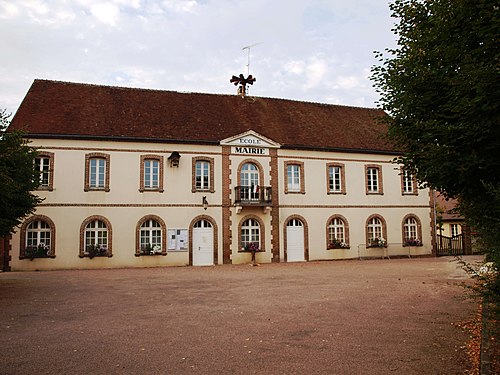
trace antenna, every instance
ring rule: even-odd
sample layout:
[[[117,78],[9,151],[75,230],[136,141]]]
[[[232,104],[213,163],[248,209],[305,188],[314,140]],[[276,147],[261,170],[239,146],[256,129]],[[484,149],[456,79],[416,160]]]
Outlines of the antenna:
[[[249,75],[250,69],[250,50],[251,48],[263,43],[264,42],[260,42],[247,46],[243,47],[242,50],[248,49],[247,60],[247,76]]]

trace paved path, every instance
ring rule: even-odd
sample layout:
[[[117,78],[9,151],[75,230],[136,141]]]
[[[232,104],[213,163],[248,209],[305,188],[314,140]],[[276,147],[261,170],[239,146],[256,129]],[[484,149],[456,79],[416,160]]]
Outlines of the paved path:
[[[257,267],[228,265],[203,268],[196,267],[0,273],[0,307],[1,311],[0,344],[0,374],[462,374],[467,367],[464,347],[469,337],[454,324],[473,316],[476,304],[462,298],[463,289],[456,284],[467,277],[450,258],[359,260],[293,264],[268,264]]]

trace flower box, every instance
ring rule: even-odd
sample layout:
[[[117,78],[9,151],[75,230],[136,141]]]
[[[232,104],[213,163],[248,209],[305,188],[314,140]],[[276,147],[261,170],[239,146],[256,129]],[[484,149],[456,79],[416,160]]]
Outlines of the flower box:
[[[36,258],[49,258],[51,257],[50,252],[50,247],[42,243],[41,243],[37,246],[27,246],[25,249],[25,258],[30,258],[28,259],[32,260]]]
[[[368,241],[367,247],[370,248],[383,248],[387,247],[387,242],[384,238],[380,237],[381,238],[377,237],[373,238],[370,238]]]

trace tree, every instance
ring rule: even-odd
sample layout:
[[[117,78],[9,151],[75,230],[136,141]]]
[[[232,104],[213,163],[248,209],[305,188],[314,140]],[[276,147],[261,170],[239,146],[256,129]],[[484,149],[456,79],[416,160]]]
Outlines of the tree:
[[[398,161],[414,174],[422,185],[435,189],[459,201],[459,210],[479,231],[491,258],[500,266],[500,89],[499,41],[500,29],[498,0],[397,0],[389,6],[397,22],[393,30],[398,38],[398,47],[378,54],[380,65],[372,67],[372,79],[381,97],[379,104],[387,113],[388,136],[405,154]]]
[[[38,175],[34,170],[34,160],[36,156],[36,150],[28,145],[21,132],[10,132],[6,131],[9,121],[10,114],[6,114],[6,110],[0,110],[0,237],[7,235],[13,232],[15,226],[19,225],[26,216],[34,212],[35,207],[43,200],[31,192],[38,187]]]

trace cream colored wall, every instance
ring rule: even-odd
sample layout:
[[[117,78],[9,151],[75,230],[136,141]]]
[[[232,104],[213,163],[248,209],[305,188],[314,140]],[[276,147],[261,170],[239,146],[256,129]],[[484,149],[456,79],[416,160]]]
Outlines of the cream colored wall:
[[[461,225],[464,223],[461,221],[447,221],[442,224],[442,228],[441,232],[439,229],[437,232],[438,234],[442,234],[444,236],[450,237],[452,236],[451,225],[453,224],[457,224],[459,229],[458,234],[462,233],[462,229]]]
[[[432,253],[429,193],[427,189],[420,190],[418,195],[401,195],[401,179],[398,166],[392,163],[393,156],[337,153],[326,153],[306,151],[279,150],[280,206],[293,206],[293,208],[282,208],[280,212],[280,220],[281,234],[288,217],[298,214],[306,219],[309,232],[309,260],[330,259],[339,259],[389,255],[419,255]],[[327,250],[326,235],[328,218],[335,214],[344,216],[349,223],[350,250],[339,249]],[[379,214],[386,220],[388,246],[385,254],[383,249],[366,248],[365,228],[367,219],[372,214]],[[305,185],[305,194],[285,194],[285,161],[296,160],[304,163]],[[422,239],[424,246],[407,248],[402,246],[402,232],[403,218],[408,214],[414,214],[420,219],[422,227]],[[346,194],[327,194],[327,184],[326,163],[339,162],[345,164]],[[382,166],[383,195],[367,195],[365,183],[365,164],[377,164]],[[284,259],[285,241],[280,240],[280,258]]]
[[[218,224],[218,243],[222,244],[221,211],[221,191],[216,182],[215,193],[205,192],[191,193],[192,179],[192,156],[206,156],[214,158],[214,181],[221,181],[221,159],[219,147],[201,146],[188,146],[116,142],[103,142],[44,140],[32,142],[32,146],[55,153],[54,191],[37,191],[36,193],[46,199],[37,209],[36,214],[45,215],[51,218],[56,228],[56,259],[19,260],[19,231],[13,236],[12,245],[13,251],[11,265],[14,270],[155,266],[174,265],[187,265],[189,261],[189,251],[168,251],[168,256],[135,256],[136,228],[138,221],[146,215],[157,215],[163,219],[168,229],[188,229],[192,220],[199,215],[211,216]],[[112,248],[113,256],[109,258],[79,258],[80,228],[83,221],[92,215],[102,215],[110,221],[112,228]],[[110,192],[84,190],[85,153],[102,152],[110,155]],[[164,155],[164,192],[139,192],[140,156],[146,154]],[[168,158],[173,150],[181,154],[180,164],[178,168],[168,166]],[[201,206],[203,196],[207,196],[209,206],[206,212]],[[222,249],[219,249],[218,258],[222,263]]]
[[[125,142],[104,142],[49,140],[36,140],[31,145],[55,154],[54,192],[37,191],[45,199],[35,212],[52,218],[56,228],[56,259],[19,260],[19,232],[13,236],[11,268],[16,270],[184,265],[189,264],[189,251],[169,251],[167,256],[135,256],[136,226],[139,220],[146,215],[158,215],[164,220],[168,229],[187,229],[194,218],[200,215],[207,215],[217,223],[218,257],[219,265],[223,262],[222,181],[222,165],[221,146],[152,144]],[[300,215],[308,222],[309,260],[352,258],[383,255],[383,249],[365,249],[365,228],[367,217],[374,213],[383,216],[387,223],[389,244],[388,255],[418,255],[431,253],[429,194],[427,190],[420,190],[418,196],[402,196],[398,166],[391,163],[392,156],[284,150],[278,151],[278,180],[279,202],[282,207],[279,212],[280,260],[284,260],[284,236],[286,219],[292,215]],[[113,258],[79,259],[80,228],[83,221],[91,215],[103,215],[112,224]],[[261,207],[245,207],[238,213],[236,207],[231,207],[230,227],[231,231],[231,260],[234,264],[250,262],[251,255],[239,252],[239,224],[248,215],[257,215],[264,222],[265,252],[257,255],[257,262],[270,262],[272,258],[271,211],[266,211]],[[85,153],[102,152],[110,155],[110,192],[84,191]],[[140,155],[155,154],[164,156],[164,192],[139,192]],[[214,158],[215,193],[203,192],[192,193],[192,159],[195,155]],[[349,224],[351,249],[346,250],[326,250],[326,227],[328,218],[334,214],[344,215]],[[262,167],[265,186],[271,186],[271,156],[243,155],[231,155],[230,196],[234,202],[234,188],[239,185],[238,167],[246,159],[256,159]],[[288,160],[304,161],[305,181],[305,194],[285,194],[284,163]],[[410,213],[417,215],[421,220],[424,246],[410,249],[401,247],[403,217]],[[327,195],[326,162],[345,163],[346,195]],[[382,168],[384,195],[366,195],[364,164],[380,164]],[[175,150],[181,154],[179,168],[169,168],[167,157]],[[210,206],[205,212],[201,205],[202,196],[206,196]]]

